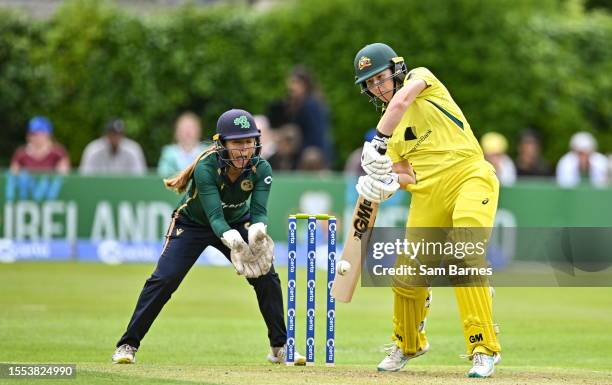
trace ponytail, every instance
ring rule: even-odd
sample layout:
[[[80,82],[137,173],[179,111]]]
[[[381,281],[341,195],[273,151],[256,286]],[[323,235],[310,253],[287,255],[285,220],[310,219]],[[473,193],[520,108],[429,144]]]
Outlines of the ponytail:
[[[190,180],[193,175],[196,166],[199,161],[214,152],[215,152],[215,146],[214,144],[204,149],[196,158],[191,164],[176,175],[174,177],[165,179],[163,180],[165,187],[177,193],[184,193],[187,189]]]

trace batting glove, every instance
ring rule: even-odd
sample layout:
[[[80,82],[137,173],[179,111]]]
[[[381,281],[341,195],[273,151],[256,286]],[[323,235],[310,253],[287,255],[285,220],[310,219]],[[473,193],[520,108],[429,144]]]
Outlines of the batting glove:
[[[385,180],[377,180],[371,176],[368,175],[359,177],[356,187],[357,192],[366,199],[376,203],[380,203],[390,198],[400,187],[398,180],[399,178],[397,174],[391,172]]]
[[[381,133],[377,130],[376,135],[372,138],[371,143],[374,148],[381,154],[384,155],[386,152],[388,144],[390,137],[385,135]]]
[[[363,146],[362,154],[361,159],[361,165],[363,169],[367,175],[376,175],[381,176],[389,174],[392,172],[393,163],[389,157],[385,155],[381,155],[374,145],[369,142],[365,142]]]

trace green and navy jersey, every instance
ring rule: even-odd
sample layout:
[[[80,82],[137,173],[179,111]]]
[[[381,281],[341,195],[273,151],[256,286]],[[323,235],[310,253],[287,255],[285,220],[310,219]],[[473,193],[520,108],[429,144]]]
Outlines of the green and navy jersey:
[[[267,225],[267,203],[272,181],[272,170],[270,165],[265,159],[255,158],[255,166],[241,174],[234,182],[230,181],[223,171],[223,165],[216,152],[210,152],[202,157],[196,164],[190,184],[186,193],[179,203],[176,210],[188,219],[202,225],[209,225],[217,236],[221,237],[224,232],[231,229],[229,225],[237,222],[250,212],[250,223],[262,222]]]

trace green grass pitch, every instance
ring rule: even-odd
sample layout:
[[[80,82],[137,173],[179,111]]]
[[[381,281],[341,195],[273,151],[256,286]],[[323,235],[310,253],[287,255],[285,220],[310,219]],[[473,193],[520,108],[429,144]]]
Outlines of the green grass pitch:
[[[77,363],[77,380],[45,381],[35,383],[96,384],[306,384],[461,384],[483,381],[464,377],[470,364],[459,356],[464,348],[453,290],[446,288],[435,289],[427,328],[432,348],[429,353],[411,362],[400,373],[377,373],[375,367],[382,357],[381,346],[389,341],[391,326],[391,291],[384,288],[358,288],[353,303],[337,305],[336,368],[324,367],[325,313],[325,273],[318,271],[317,366],[311,369],[268,364],[265,359],[268,350],[265,326],[258,310],[254,293],[248,283],[228,268],[201,266],[194,267],[154,324],[141,346],[136,366],[111,365],[110,358],[116,341],[125,328],[142,285],[153,269],[153,265],[127,265],[111,266],[99,264],[37,262],[0,265],[0,362],[25,363]],[[494,313],[500,325],[503,359],[493,378],[484,381],[488,384],[612,384],[612,288],[497,288]],[[298,301],[298,349],[304,353],[304,270],[299,272]],[[0,383],[26,384],[34,380],[0,379]],[[284,286],[286,269],[279,271]]]

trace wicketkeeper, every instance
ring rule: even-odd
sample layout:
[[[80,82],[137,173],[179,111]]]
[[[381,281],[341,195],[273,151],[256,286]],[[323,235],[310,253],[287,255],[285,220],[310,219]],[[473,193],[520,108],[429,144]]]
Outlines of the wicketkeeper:
[[[230,260],[239,274],[244,275],[255,291],[260,310],[267,327],[271,350],[267,358],[270,362],[279,363],[285,361],[286,329],[284,319],[281,284],[273,265],[273,240],[266,234],[267,219],[267,203],[272,181],[271,165],[260,157],[260,133],[251,114],[243,110],[234,109],[226,112],[218,119],[214,145],[205,150],[190,166],[173,178],[164,181],[167,187],[179,193],[185,193],[175,210],[157,266],[150,278],[145,283],[126,331],[117,343],[117,348],[112,358],[114,363],[134,363],[136,353],[142,340],[157,316],[204,249],[210,246],[217,248]],[[296,353],[295,363],[305,365],[305,358]]]

